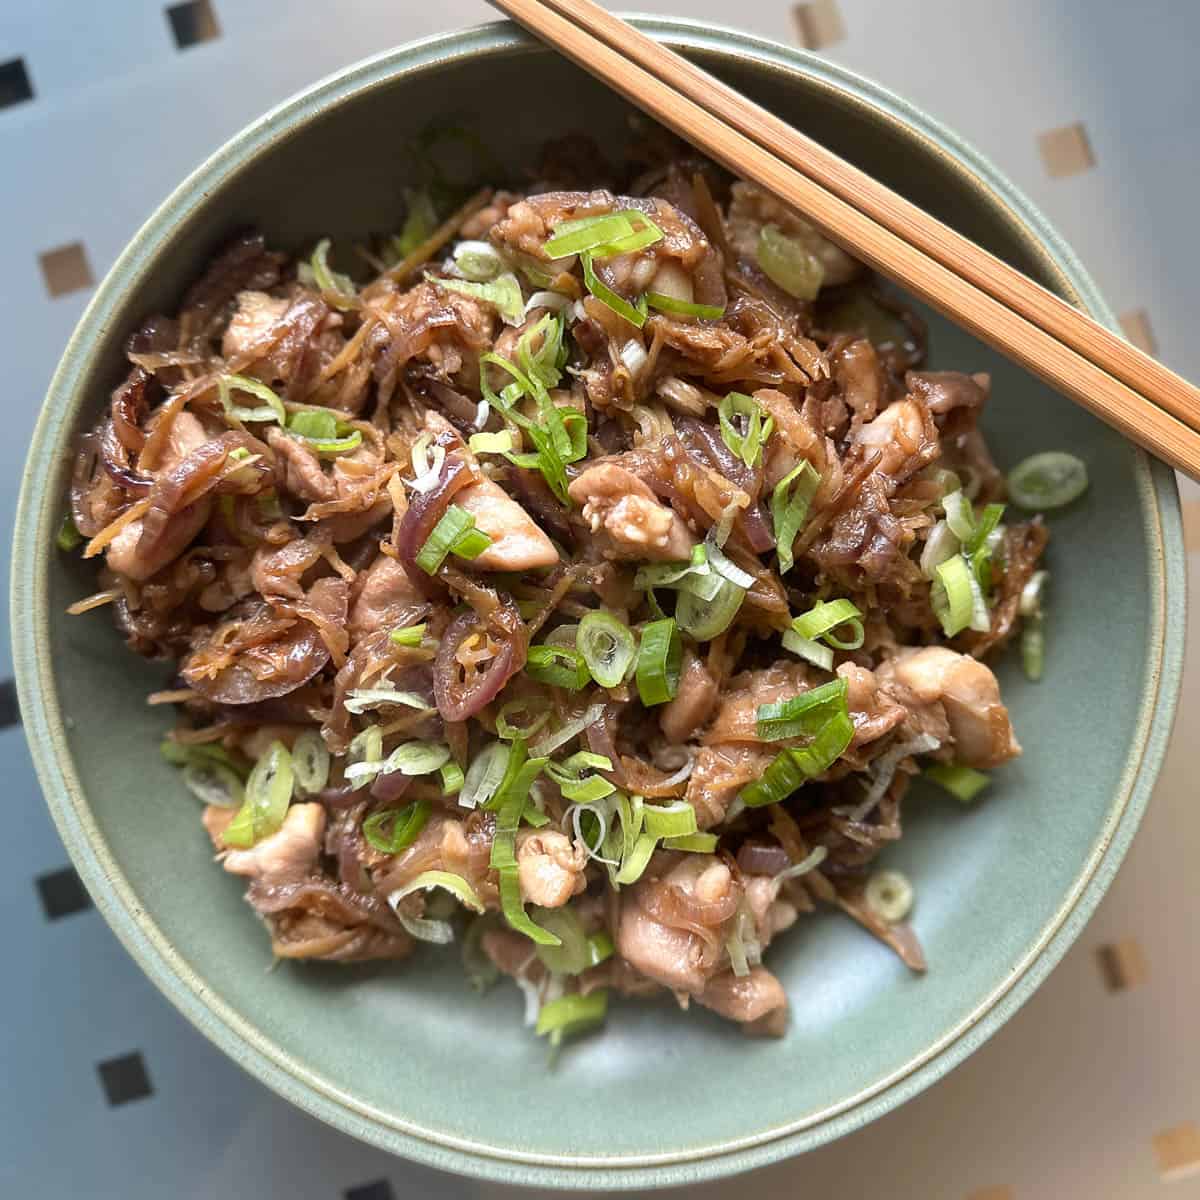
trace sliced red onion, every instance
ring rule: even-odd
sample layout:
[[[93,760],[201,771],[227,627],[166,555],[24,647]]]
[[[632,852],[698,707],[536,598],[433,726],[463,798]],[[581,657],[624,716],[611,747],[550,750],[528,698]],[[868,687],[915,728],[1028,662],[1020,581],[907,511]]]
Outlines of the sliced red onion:
[[[501,691],[510,678],[524,667],[527,650],[527,632],[515,603],[506,595],[486,621],[486,631],[499,646],[496,656],[479,672],[469,679],[463,679],[463,668],[456,658],[457,649],[467,637],[480,631],[481,619],[473,612],[460,615],[445,630],[434,664],[434,694],[439,712],[445,721],[461,721],[475,715]]]

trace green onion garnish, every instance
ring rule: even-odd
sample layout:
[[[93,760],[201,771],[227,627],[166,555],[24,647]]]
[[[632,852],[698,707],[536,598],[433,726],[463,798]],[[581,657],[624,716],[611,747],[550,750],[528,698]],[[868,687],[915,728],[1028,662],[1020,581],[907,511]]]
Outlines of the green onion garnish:
[[[391,246],[399,261],[404,259],[430,238],[439,224],[436,212],[428,193],[406,190],[407,212],[405,223],[400,234],[391,237]]]
[[[639,834],[630,851],[623,857],[620,869],[616,874],[614,882],[619,885],[629,885],[637,882],[644,872],[657,846],[657,839],[648,834]]]
[[[961,765],[933,764],[924,770],[924,776],[954,795],[961,801],[969,802],[989,785],[991,779],[986,773]]]
[[[756,736],[763,742],[779,741],[798,736],[814,736],[826,722],[830,714],[830,706],[846,708],[848,684],[844,678],[838,678],[789,699],[759,706],[756,711]]]
[[[821,482],[820,476],[808,461],[803,461],[776,484],[772,494],[771,509],[780,573],[785,575],[794,566],[793,545],[796,537],[805,523],[811,502]]]
[[[318,242],[310,259],[310,265],[315,283],[329,302],[339,309],[345,310],[354,307],[356,289],[352,280],[346,275],[332,270],[328,264],[328,255],[331,243],[329,238],[325,238]]]
[[[474,758],[468,766],[458,801],[459,806],[469,809],[486,805],[493,798],[505,777],[510,754],[510,746],[498,741],[490,744]]]
[[[711,833],[694,833],[678,837],[666,838],[663,843],[663,849],[700,853],[713,853],[718,845],[718,835]]]
[[[1028,618],[1023,626],[1020,645],[1023,671],[1030,681],[1036,682],[1041,679],[1044,669],[1045,647],[1045,637],[1042,617]]]
[[[589,936],[588,940],[589,956],[589,967],[598,965],[611,957],[615,952],[615,947],[611,938],[607,932],[601,930]]]
[[[592,678],[604,688],[615,688],[626,679],[637,658],[637,641],[631,630],[615,616],[603,611],[587,613],[580,621],[575,643],[583,657]]]
[[[551,1045],[557,1047],[565,1037],[576,1035],[594,1028],[603,1023],[607,1009],[607,990],[601,989],[586,994],[574,993],[549,1001],[540,1008],[535,1031],[539,1037],[549,1034]]]
[[[249,847],[277,831],[282,825],[292,797],[294,781],[291,756],[282,742],[276,740],[256,763],[246,783],[244,802],[234,819],[221,836],[226,844],[238,847]]]
[[[682,661],[682,643],[676,621],[672,617],[648,623],[643,630],[636,664],[636,680],[640,698],[644,705],[651,706],[667,702],[674,698],[678,690]]]
[[[387,809],[374,813],[363,822],[363,834],[369,844],[382,853],[394,855],[400,853],[414,842],[426,824],[432,811],[432,804],[427,800],[417,800],[401,808]]]
[[[446,891],[466,907],[478,913],[485,912],[485,905],[469,882],[461,875],[441,870],[430,870],[421,873],[404,886],[389,894],[387,898],[389,903],[393,908],[405,897],[417,891],[421,891],[436,887]]]
[[[443,744],[426,741],[416,740],[400,745],[389,754],[380,767],[380,774],[398,773],[413,777],[433,773],[450,760],[450,749]]]
[[[646,294],[646,301],[650,307],[671,314],[695,317],[699,319],[710,320],[720,319],[726,311],[724,306],[707,305],[681,300],[674,297],[651,291]]]
[[[221,807],[238,807],[244,802],[244,788],[241,779],[233,768],[221,762],[212,760],[185,763],[182,772],[182,779],[186,787],[203,802]]]
[[[762,227],[756,253],[758,264],[770,280],[789,294],[801,300],[810,301],[815,299],[824,281],[824,267],[820,260],[801,239],[787,236],[775,225],[769,224]]]
[[[864,890],[864,897],[871,910],[887,924],[893,924],[907,917],[913,906],[914,892],[911,883],[902,873],[892,870],[882,870],[873,874],[868,880]]]
[[[947,637],[953,637],[971,624],[974,607],[973,585],[978,586],[966,561],[961,555],[956,555],[937,566],[931,588],[931,604]]]
[[[566,258],[602,246],[607,242],[633,233],[633,224],[625,213],[613,213],[561,223],[555,227],[555,235],[545,243],[543,249],[549,259]]]
[[[291,758],[296,792],[300,795],[313,795],[324,789],[328,782],[330,772],[331,758],[323,740],[315,730],[305,730],[296,737],[291,752]]]
[[[730,392],[719,403],[718,412],[721,435],[725,444],[732,453],[740,457],[747,467],[754,467],[761,455],[763,448],[773,429],[774,421],[769,416],[764,422],[762,409],[752,397],[738,392]]]
[[[416,625],[394,629],[389,633],[389,639],[393,645],[408,647],[416,647],[420,645],[425,635],[427,627],[426,623],[421,623]]]
[[[439,769],[441,780],[442,795],[450,795],[460,792],[465,782],[465,777],[461,767],[456,763],[451,761],[442,765]]]
[[[574,691],[579,690],[591,682],[591,675],[583,655],[578,651],[565,646],[541,644],[529,647],[525,671],[530,677],[540,682]]]
[[[972,540],[975,530],[975,519],[973,507],[962,491],[958,490],[945,495],[942,502],[948,526],[962,544],[968,543]]]
[[[641,329],[646,319],[646,310],[644,297],[636,304],[631,303],[605,284],[595,273],[591,253],[583,253],[581,259],[585,283],[590,293],[599,301],[636,327]]]
[[[862,614],[854,604],[845,598],[827,602],[819,602],[808,612],[793,619],[791,627],[800,638],[809,641],[821,640],[834,649],[845,651],[856,650],[863,645],[865,634],[861,618]],[[849,631],[849,638],[839,639],[835,633],[843,626]]]
[[[316,453],[330,455],[344,453],[357,449],[362,443],[362,433],[339,422],[333,413],[326,410],[303,410],[293,414],[286,426],[289,433],[307,443]]]
[[[382,732],[379,726],[370,726],[354,737],[347,750],[346,758],[347,766],[355,765],[363,763],[374,764],[382,761],[382,749],[383,741]]]
[[[259,380],[248,376],[231,374],[219,376],[217,380],[218,393],[224,412],[242,422],[277,421],[281,427],[286,427],[288,419],[282,400],[273,390]],[[232,394],[236,390],[256,397],[264,401],[264,407],[250,408],[233,405]]]
[[[496,717],[496,732],[498,737],[506,741],[513,741],[519,738],[527,741],[547,723],[551,714],[551,706],[548,700],[541,697],[527,697],[508,701],[498,711]]]
[[[494,306],[505,322],[510,325],[518,325],[522,322],[525,304],[519,281],[514,274],[507,273],[488,283],[477,283],[464,280],[448,279],[427,274],[425,279],[441,288],[477,299]]]
[[[482,432],[471,435],[468,441],[469,448],[474,454],[494,453],[507,455],[513,451],[515,444],[513,434],[509,429],[498,432]]]
[[[730,581],[714,574],[713,578],[719,581],[712,598],[705,598],[692,589],[681,591],[676,607],[675,616],[680,628],[698,641],[706,641],[714,639],[727,629],[739,611],[746,594],[745,589]]]
[[[428,574],[435,575],[449,553],[468,559],[476,557],[491,544],[491,537],[476,529],[474,516],[458,505],[451,504],[435,526],[416,557],[416,564]]]
[[[73,517],[69,514],[64,517],[56,536],[56,544],[59,549],[65,552],[71,552],[85,541],[73,521]]]
[[[657,243],[663,239],[666,234],[649,218],[639,212],[630,212],[626,215],[631,218],[631,225],[635,220],[641,227],[626,235],[612,240],[601,246],[595,247],[590,253],[595,257],[609,257],[639,251]]]
[[[1086,464],[1073,454],[1057,451],[1047,451],[1029,457],[1014,467],[1007,477],[1008,492],[1013,501],[1023,508],[1030,510],[1045,510],[1061,507],[1076,499],[1087,489],[1089,480]]]
[[[433,707],[418,693],[398,690],[391,684],[379,687],[348,690],[344,704],[346,710],[352,714],[359,715],[366,711],[385,705],[398,705],[431,712]]]
[[[595,957],[580,918],[572,907],[566,906],[561,908],[537,910],[537,917],[542,926],[560,939],[560,946],[539,945],[536,950],[537,956],[550,972],[557,975],[577,975],[595,965]]]
[[[697,833],[697,824],[695,810],[691,804],[682,799],[668,805],[662,806],[646,804],[643,809],[643,819],[645,832],[656,838],[682,838]]]
[[[558,936],[536,924],[525,912],[521,896],[517,866],[513,865],[499,869],[499,887],[502,911],[510,927],[518,932],[523,933],[539,946],[556,946],[561,944]]]
[[[581,750],[561,763],[547,763],[546,772],[559,787],[565,799],[578,804],[588,805],[613,794],[617,789],[610,781],[599,775],[585,773],[590,768],[611,771],[613,763],[606,757]]]

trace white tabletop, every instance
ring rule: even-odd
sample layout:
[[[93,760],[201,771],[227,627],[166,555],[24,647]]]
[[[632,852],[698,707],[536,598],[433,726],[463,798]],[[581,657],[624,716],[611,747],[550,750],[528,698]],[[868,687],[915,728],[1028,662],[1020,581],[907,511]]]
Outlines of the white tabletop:
[[[917,1099],[856,1135],[755,1176],[693,1190],[704,1197],[878,1196],[974,1200],[1200,1197],[1200,944],[1200,816],[1188,735],[1200,734],[1200,629],[1194,616],[1179,719],[1150,813],[1110,893],[1073,950],[1031,1001],[967,1063]],[[0,316],[6,420],[0,462],[0,520],[11,523],[23,452],[52,368],[96,281],[152,206],[206,153],[274,102],[334,69],[399,42],[491,18],[474,0],[337,0],[213,0],[167,12],[158,0],[41,0],[37,5],[11,0],[0,8]],[[11,698],[6,589],[0,607],[0,768],[6,786],[10,867],[0,877],[9,983],[0,993],[0,1053],[6,1102],[0,1130],[0,1195],[397,1199],[518,1195],[412,1166],[320,1125],[252,1081],[191,1028],[141,975],[81,893],[41,801]],[[1200,207],[1200,5],[1194,0],[824,0],[792,7],[782,0],[647,0],[641,8],[741,26],[766,37],[806,45],[899,91],[976,143],[1036,201],[1079,252],[1133,339],[1155,348],[1171,367],[1200,380],[1197,211]],[[1200,487],[1182,481],[1193,585],[1200,576]]]

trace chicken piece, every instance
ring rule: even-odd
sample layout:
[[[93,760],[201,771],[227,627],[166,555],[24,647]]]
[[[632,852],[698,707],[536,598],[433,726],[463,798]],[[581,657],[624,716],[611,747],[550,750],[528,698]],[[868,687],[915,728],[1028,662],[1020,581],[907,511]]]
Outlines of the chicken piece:
[[[237,308],[222,338],[222,355],[227,359],[232,359],[258,348],[261,343],[269,341],[267,335],[288,309],[289,301],[285,298],[275,298],[261,291],[243,291],[237,294]]]
[[[281,486],[287,493],[311,503],[332,501],[337,497],[337,488],[333,479],[325,472],[317,455],[294,437],[290,437],[277,426],[271,424],[267,431],[267,441],[275,453],[282,467]]]
[[[941,707],[944,711],[957,762],[977,769],[994,767],[1022,752],[1001,699],[997,680],[989,668],[975,659],[943,647],[933,646],[905,650],[880,666],[876,674],[887,692],[899,703],[912,710]]]
[[[694,738],[711,717],[718,700],[718,687],[702,660],[689,649],[685,654],[678,691],[675,697],[659,710],[659,721],[662,731],[672,743],[681,744]]]
[[[704,968],[705,945],[700,938],[684,929],[668,927],[655,921],[633,902],[625,902],[622,907],[616,942],[618,952],[629,965],[644,976],[673,990],[694,994],[703,990],[706,982],[706,972]]]
[[[608,535],[609,545],[605,551],[607,557],[657,561],[685,561],[689,558],[696,539],[680,517],[657,499],[648,485],[629,471],[611,462],[602,462],[583,471],[569,486],[568,493],[571,499],[583,506],[583,516],[594,534],[602,531]]]
[[[454,502],[475,517],[476,527],[492,538],[492,544],[471,562],[474,568],[493,571],[521,572],[554,566],[559,562],[559,555],[552,542],[518,503],[514,500],[496,483],[485,477],[479,482],[468,486],[455,495]]]
[[[325,810],[319,803],[301,803],[290,806],[279,830],[247,849],[231,849],[224,859],[224,867],[230,873],[250,877],[263,886],[276,886],[298,881],[313,872],[317,865],[325,829]]]
[[[144,554],[138,550],[144,528],[144,519],[138,518],[123,527],[110,544],[106,553],[106,563],[110,569],[140,582],[146,580],[176,558],[207,524],[212,508],[212,497],[206,496],[171,516],[152,553]],[[175,415],[163,448],[161,460],[154,470],[156,474],[170,470],[207,442],[208,437],[200,421],[191,413],[183,410]]]
[[[773,224],[787,236],[799,240],[821,264],[823,271],[822,287],[828,287],[847,282],[859,274],[862,265],[823,236],[805,219],[778,199],[752,183],[739,181],[732,185],[727,227],[731,242],[739,258],[756,263],[758,244],[763,225]]]
[[[747,875],[743,879],[747,904],[754,919],[756,937],[764,949],[776,935],[790,927],[798,918],[798,911],[790,901],[779,899],[780,882],[776,878],[765,875]]]
[[[356,582],[359,589],[349,613],[349,631],[354,642],[380,629],[394,627],[397,615],[403,609],[425,605],[424,598],[412,582],[405,569],[396,559],[381,553]]]
[[[836,674],[847,681],[847,706],[856,731],[850,744],[852,748],[877,740],[904,722],[909,712],[883,689],[874,673],[852,662],[844,662],[837,667]]]
[[[742,672],[730,680],[715,718],[703,740],[709,746],[737,743],[757,743],[757,710],[759,706],[792,698],[811,689],[810,668],[802,661],[779,662],[767,669]]]
[[[697,755],[687,787],[686,798],[695,810],[699,829],[710,829],[723,821],[728,808],[741,789],[761,775],[774,756],[774,752],[761,746],[741,745],[703,746]]]
[[[786,1031],[788,1011],[787,997],[780,983],[773,974],[761,966],[755,966],[744,977],[738,977],[730,970],[714,977],[696,997],[699,1003],[728,1019],[739,1022],[747,1033],[780,1036]]]
[[[557,831],[523,831],[518,835],[516,852],[519,882],[523,898],[529,903],[548,908],[561,907],[574,895],[584,890],[587,883],[583,872],[588,858],[582,848],[574,846],[569,838]]]
[[[774,423],[774,432],[767,445],[764,462],[764,477],[766,489],[771,489],[803,460],[811,462],[818,470],[824,461],[824,441],[787,396],[773,389],[760,389],[752,395],[764,412]]]
[[[861,426],[852,438],[855,443],[880,452],[881,456],[877,468],[882,474],[892,476],[900,474],[909,462],[923,452],[930,458],[935,456],[929,452],[926,413],[909,398],[892,404],[871,421]],[[936,447],[936,433],[932,441]]]
[[[886,400],[886,385],[883,369],[873,344],[866,338],[858,338],[841,348],[831,361],[832,373],[846,405],[860,421],[867,422],[873,420]]]

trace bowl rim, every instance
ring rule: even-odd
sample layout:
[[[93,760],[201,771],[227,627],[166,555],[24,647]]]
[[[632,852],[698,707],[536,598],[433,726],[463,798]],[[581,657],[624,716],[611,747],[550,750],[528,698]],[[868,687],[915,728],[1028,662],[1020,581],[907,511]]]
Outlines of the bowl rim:
[[[209,193],[310,121],[402,76],[419,75],[465,59],[528,53],[541,47],[506,21],[422,39],[358,62],[293,95],[236,134],[189,175],[143,223],[95,293],[65,349],[34,431],[18,505],[11,580],[13,657],[25,730],[43,791],[63,841],[103,916],[142,969],[180,1011],[235,1061],[298,1107],[369,1143],[434,1167],[504,1183],[569,1188],[634,1188],[698,1183],[774,1162],[849,1133],[911,1098],[968,1056],[1015,1012],[1061,959],[1106,891],[1140,822],[1164,754],[1179,691],[1185,624],[1185,562],[1175,473],[1134,446],[1129,446],[1148,546],[1151,605],[1139,715],[1130,752],[1100,833],[1073,887],[1022,959],[975,1009],[904,1066],[825,1109],[751,1135],[677,1152],[626,1156],[568,1156],[518,1151],[424,1128],[357,1100],[288,1053],[213,994],[140,904],[92,816],[70,755],[49,656],[48,582],[56,517],[59,449],[83,400],[79,386],[114,310],[142,281],[174,229],[205,205]],[[1032,203],[978,151],[919,109],[883,87],[818,56],[709,22],[638,15],[635,22],[653,37],[709,58],[748,61],[766,74],[801,77],[925,145],[990,198],[1073,301],[1115,328],[1112,314],[1073,252]]]

